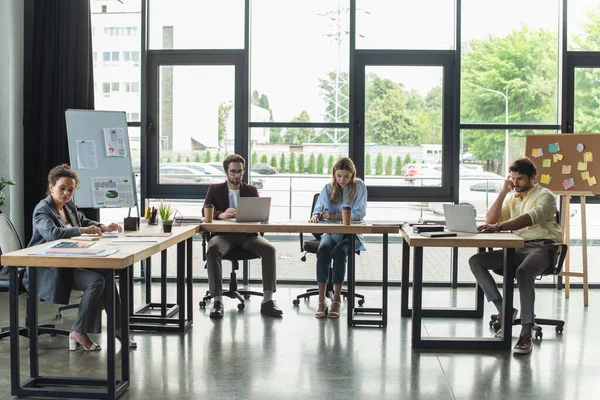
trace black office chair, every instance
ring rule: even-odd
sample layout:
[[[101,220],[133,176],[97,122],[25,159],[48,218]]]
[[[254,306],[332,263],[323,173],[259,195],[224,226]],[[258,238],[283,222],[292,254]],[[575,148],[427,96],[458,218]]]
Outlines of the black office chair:
[[[313,233],[315,240],[304,240],[304,235],[300,232],[300,241],[301,251],[305,254],[301,257],[301,261],[306,262],[306,255],[309,253],[316,254],[320,244],[321,234]],[[300,302],[300,299],[308,299],[312,296],[318,296],[318,288],[310,288],[305,291],[307,292],[297,295],[293,302],[293,306],[299,306]],[[330,262],[329,271],[329,278],[327,284],[326,294],[328,298],[333,299],[333,284],[332,280],[333,274],[333,267],[332,262]],[[312,215],[319,195],[317,192],[313,197],[309,219]],[[364,295],[355,292],[355,297],[358,298],[358,303],[360,307],[364,304]],[[342,289],[341,294],[345,299],[348,294],[347,289]],[[360,251],[356,251],[356,254],[360,255]]]
[[[71,304],[60,306],[59,306],[57,311],[55,314],[55,318],[57,319],[61,319],[62,317],[62,311],[68,310],[71,309],[75,309],[79,308],[80,303],[75,303],[77,304]]]
[[[557,275],[561,272],[568,250],[567,244],[563,243],[553,243],[552,247],[556,249],[557,255],[556,263],[552,259],[549,266],[540,275],[539,280],[544,276]],[[535,317],[534,322],[533,330],[535,333],[535,339],[543,339],[542,325],[554,326],[556,334],[562,334],[565,325],[565,321],[556,319],[545,319]],[[500,325],[497,319],[497,314],[491,315],[489,324],[496,332],[500,329]],[[522,319],[518,318],[514,320],[513,325],[520,325]],[[499,275],[503,275],[503,270],[498,269],[493,271]],[[560,214],[557,210],[556,219],[560,225]]]
[[[16,251],[23,248],[22,243],[14,226],[6,214],[0,213],[0,255],[4,252]],[[69,336],[69,331],[58,329],[52,324],[43,324],[38,326],[38,334],[62,335]],[[8,293],[10,289],[9,282],[9,267],[3,267],[0,272],[0,292],[4,292]],[[26,292],[23,282],[26,268],[18,268],[18,277],[19,295]],[[18,327],[19,335],[25,337],[29,337],[28,319],[26,315],[26,322],[24,327]],[[0,331],[0,340],[10,336],[10,327],[2,327]]]
[[[231,262],[232,266],[229,283],[229,290],[223,291],[222,296],[240,300],[237,309],[241,311],[245,309],[245,303],[244,299],[249,299],[251,295],[259,296],[263,296],[262,292],[248,290],[242,289],[243,290],[238,289],[236,270],[239,270],[239,262],[260,258],[257,254],[239,247],[232,248],[232,249],[223,256],[223,260],[227,260]],[[209,291],[207,290],[205,295],[199,303],[199,308],[205,308],[207,304],[212,298]],[[203,260],[206,261],[206,245],[209,239],[208,237],[209,233],[203,233],[203,242],[202,246],[203,250]]]

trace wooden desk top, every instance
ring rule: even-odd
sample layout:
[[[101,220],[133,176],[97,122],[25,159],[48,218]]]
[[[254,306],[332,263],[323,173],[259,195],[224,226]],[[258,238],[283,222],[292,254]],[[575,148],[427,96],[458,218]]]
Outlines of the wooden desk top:
[[[292,221],[286,222],[254,223],[240,223],[236,222],[219,220],[212,223],[201,223],[198,227],[199,232],[255,233],[329,233],[352,234],[381,234],[386,233],[390,234],[399,233],[400,225],[396,224],[371,223],[367,222],[361,224],[343,225],[340,223],[313,223]]]
[[[467,233],[457,233],[458,236],[452,237],[430,238],[424,237],[417,233],[412,232],[413,227],[407,226],[402,226],[400,232],[409,245],[415,247],[478,247],[515,248],[524,248],[524,240],[519,236],[510,232],[488,233],[471,234]]]
[[[81,268],[95,268],[122,269],[194,236],[197,232],[197,225],[188,225],[186,226],[173,226],[173,234],[168,237],[159,237],[156,242],[128,242],[112,243],[112,238],[99,239],[98,248],[114,249],[119,248],[118,252],[105,257],[75,256],[52,256],[31,254],[48,246],[52,243],[47,243],[1,255],[1,265],[9,266],[50,267]],[[150,235],[154,232],[162,232],[162,226],[142,226],[139,232],[146,233]],[[69,239],[61,239],[61,241]]]

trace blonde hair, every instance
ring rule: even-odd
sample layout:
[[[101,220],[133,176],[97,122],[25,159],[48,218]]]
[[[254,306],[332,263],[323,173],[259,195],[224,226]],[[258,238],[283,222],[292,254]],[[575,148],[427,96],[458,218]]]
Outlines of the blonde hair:
[[[351,159],[347,157],[342,157],[333,165],[332,172],[331,190],[330,201],[333,203],[340,203],[343,199],[343,188],[337,183],[336,176],[336,171],[341,170],[349,171],[351,175],[350,181],[347,185],[349,189],[348,200],[349,205],[353,200],[356,193],[356,182],[360,180],[360,179],[356,177],[356,169],[355,165]]]

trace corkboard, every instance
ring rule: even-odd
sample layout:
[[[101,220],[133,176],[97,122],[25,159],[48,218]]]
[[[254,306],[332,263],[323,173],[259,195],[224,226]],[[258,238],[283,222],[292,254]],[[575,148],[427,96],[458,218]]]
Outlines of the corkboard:
[[[528,135],[526,139],[526,146],[525,155],[533,161],[538,171],[537,181],[543,186],[555,192],[571,192],[575,193],[586,192],[600,193],[600,134],[549,134],[547,135]],[[565,185],[564,181],[572,179],[573,186]],[[578,149],[579,145],[583,145],[583,149]],[[570,165],[570,172],[566,171]],[[548,177],[552,178],[548,184]],[[581,175],[587,172],[586,176]],[[539,153],[540,149],[543,154]]]

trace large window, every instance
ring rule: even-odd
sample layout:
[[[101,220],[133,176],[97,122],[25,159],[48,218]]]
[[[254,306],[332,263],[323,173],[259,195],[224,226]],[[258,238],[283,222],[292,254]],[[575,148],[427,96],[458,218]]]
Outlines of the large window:
[[[140,102],[139,89],[135,92],[126,89],[131,87],[131,83],[139,88],[140,82],[140,56],[141,46],[140,35],[138,35],[141,19],[141,0],[125,0],[108,4],[104,1],[98,0],[90,0],[92,27],[96,33],[92,42],[94,54],[102,55],[101,62],[94,62],[94,81],[104,90],[95,92],[95,109],[100,110],[113,110],[126,111],[130,116],[137,115],[137,119],[130,122],[140,122]]]
[[[149,0],[148,4],[149,14],[149,49],[240,49],[244,47],[244,0],[213,1],[209,0]],[[272,22],[266,15],[268,25]]]
[[[540,0],[491,2],[475,0],[463,0],[462,5],[462,32],[461,111],[461,121],[468,123],[513,124],[534,123],[557,124],[558,97],[559,1]]]
[[[600,0],[569,0],[567,9],[568,21],[568,49],[580,51],[600,51]]]
[[[423,186],[440,186],[443,168],[442,161],[442,119],[443,113],[442,95],[443,67],[419,66],[365,66],[365,73],[365,181],[367,185],[382,186],[410,186],[416,184]]]
[[[235,70],[233,66],[159,66],[158,130],[159,144],[159,184],[208,184],[223,181],[224,175],[210,167],[211,162],[218,162],[224,158],[226,154],[233,152],[234,134],[233,129],[235,117],[233,106],[234,102],[234,78]]]
[[[356,18],[357,22],[356,47],[360,49],[434,49],[447,50],[455,48],[454,21],[454,14],[455,6],[453,1],[428,0],[410,1],[386,0],[357,0]]]
[[[348,0],[309,0],[298,2],[275,0],[260,0],[252,3],[251,26],[251,90],[253,104],[269,111],[268,115],[252,107],[250,116],[252,122],[274,121],[279,122],[348,122],[349,117],[348,102],[349,67]],[[323,132],[318,136],[310,137],[311,143],[321,142],[347,143],[348,138],[339,133]]]
[[[130,126],[140,128],[137,149],[145,150],[150,170],[143,181],[152,187],[151,195],[196,201],[202,198],[208,183],[222,179],[220,173],[205,167],[205,172],[173,170],[202,163],[217,170],[225,154],[236,152],[248,158],[247,180],[273,199],[274,219],[305,218],[312,195],[330,180],[331,166],[339,156],[351,156],[369,188],[370,216],[385,219],[387,209],[402,203],[402,213],[425,218],[437,216],[439,207],[430,201],[474,202],[480,218],[496,196],[497,184],[505,176],[508,163],[520,155],[526,134],[569,132],[599,132],[600,30],[600,0],[508,0],[501,2],[474,0],[311,0],[301,1],[267,0],[133,0],[111,1],[91,0],[96,109],[125,110]],[[147,4],[146,26],[142,27],[141,5]],[[138,156],[137,167],[145,165]]]

